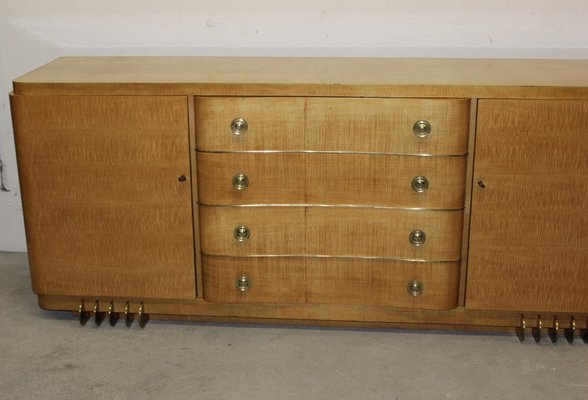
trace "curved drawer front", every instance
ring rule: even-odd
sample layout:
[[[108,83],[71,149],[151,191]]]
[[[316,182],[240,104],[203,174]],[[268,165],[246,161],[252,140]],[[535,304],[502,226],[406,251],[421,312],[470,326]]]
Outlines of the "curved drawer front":
[[[469,127],[469,100],[427,99],[301,98],[277,98],[201,97],[196,99],[197,149],[208,151],[261,151],[266,150],[289,151],[331,151],[418,154],[467,154],[467,135]],[[237,130],[232,129],[232,121],[242,120]],[[414,125],[420,121],[427,121],[420,129]],[[420,135],[415,134],[415,128]]]
[[[203,256],[204,296],[207,301],[226,303],[322,303],[373,305],[425,309],[451,309],[457,307],[457,298],[460,266],[460,262],[429,263],[369,260],[299,257],[251,258],[219,257]]]
[[[251,256],[264,255],[295,255],[314,256],[318,255],[356,257],[380,257],[407,260],[452,261],[459,260],[461,256],[461,246],[463,211],[412,211],[376,208],[354,207],[230,207],[200,206],[202,253],[212,255]],[[411,244],[411,233],[413,241],[420,245]]]
[[[230,205],[247,204],[317,204],[374,205],[416,208],[462,208],[464,204],[466,157],[423,157],[353,154],[326,154],[322,153],[300,154],[283,153],[265,154],[215,154],[198,152],[198,163],[199,201],[204,204]],[[427,187],[424,191],[412,184],[419,177],[425,178]],[[236,176],[245,176],[247,180],[246,186],[232,183]]]

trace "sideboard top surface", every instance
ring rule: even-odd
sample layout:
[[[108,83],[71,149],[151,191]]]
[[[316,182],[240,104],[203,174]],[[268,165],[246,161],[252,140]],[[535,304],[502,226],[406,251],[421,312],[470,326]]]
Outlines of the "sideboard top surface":
[[[471,59],[409,59],[387,58],[256,58],[231,57],[62,57],[14,80],[14,94],[19,95],[40,95],[51,94],[74,95],[82,94],[91,95],[159,95],[322,96],[401,97],[553,98],[582,99],[588,98],[588,60]]]

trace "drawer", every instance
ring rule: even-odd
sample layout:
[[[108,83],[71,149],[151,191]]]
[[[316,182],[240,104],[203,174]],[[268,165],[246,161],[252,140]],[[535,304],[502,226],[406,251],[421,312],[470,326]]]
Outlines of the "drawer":
[[[202,253],[213,255],[249,256],[264,255],[300,255],[309,256],[324,255],[358,257],[380,257],[409,260],[452,261],[459,260],[461,256],[461,246],[463,211],[420,211],[359,207],[322,207],[200,206],[200,212]],[[424,241],[419,245],[411,244],[411,232],[424,232]],[[420,238],[416,234],[413,240]]]
[[[464,207],[466,157],[425,157],[356,154],[290,153],[255,154],[249,153],[217,154],[198,152],[198,163],[199,201],[204,204],[231,205],[246,204],[328,204],[373,205],[436,209],[459,208]]]
[[[467,149],[469,122],[469,100],[455,99],[397,99],[335,98],[278,98],[198,97],[196,103],[197,149],[204,151],[258,151],[265,150],[288,151],[319,151],[374,152],[413,154],[465,154]],[[427,121],[430,125],[430,133],[419,136],[413,132],[418,121]],[[246,121],[247,129],[235,129],[236,135],[232,129],[232,121],[239,119]]]
[[[451,309],[457,307],[460,262],[433,263],[390,261],[384,260],[299,257],[245,258],[203,256],[204,297],[207,301],[225,303],[295,303],[372,305],[424,309]]]

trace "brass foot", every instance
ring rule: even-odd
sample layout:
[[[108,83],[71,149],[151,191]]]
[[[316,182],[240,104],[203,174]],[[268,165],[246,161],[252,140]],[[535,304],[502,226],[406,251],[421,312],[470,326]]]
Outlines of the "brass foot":
[[[550,338],[552,343],[556,343],[557,341],[557,337],[559,328],[559,324],[555,315],[552,327],[548,329],[548,334]]]
[[[143,302],[141,302],[139,308],[138,314],[139,324],[140,328],[144,328],[146,325],[149,319],[149,315],[145,313],[144,312],[144,306]]]
[[[569,328],[564,329],[564,335],[568,343],[573,343],[576,329],[576,323],[574,318],[572,315]]]
[[[536,326],[532,328],[532,335],[536,343],[539,343],[541,339],[542,321],[540,315],[538,315],[537,320]]]
[[[96,326],[100,326],[103,320],[104,320],[105,314],[104,312],[100,312],[99,307],[99,302],[97,299],[93,310],[93,314]]]
[[[85,325],[89,319],[90,317],[90,312],[89,312],[85,310],[85,303],[83,299],[82,299],[79,305],[78,309],[79,321],[81,325]]]
[[[111,300],[108,311],[109,323],[113,328],[115,326],[119,319],[119,314],[114,311],[114,304]]]
[[[125,323],[127,327],[130,327],[132,325],[134,318],[133,314],[130,311],[130,306],[129,302],[127,302],[125,308],[124,314],[125,318]]]

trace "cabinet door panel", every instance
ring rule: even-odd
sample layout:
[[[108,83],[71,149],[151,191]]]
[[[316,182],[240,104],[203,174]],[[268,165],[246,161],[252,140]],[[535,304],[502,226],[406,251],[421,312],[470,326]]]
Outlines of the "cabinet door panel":
[[[473,189],[466,305],[469,309],[524,310],[562,312],[588,312],[588,241],[585,234],[588,221],[588,101],[494,100],[479,100],[474,179],[485,187],[475,184]]]
[[[11,100],[13,114],[30,263],[34,290],[39,294],[124,297],[131,298],[195,298],[195,283],[187,112],[186,97],[13,96]],[[183,182],[177,180],[182,174],[189,178]]]

